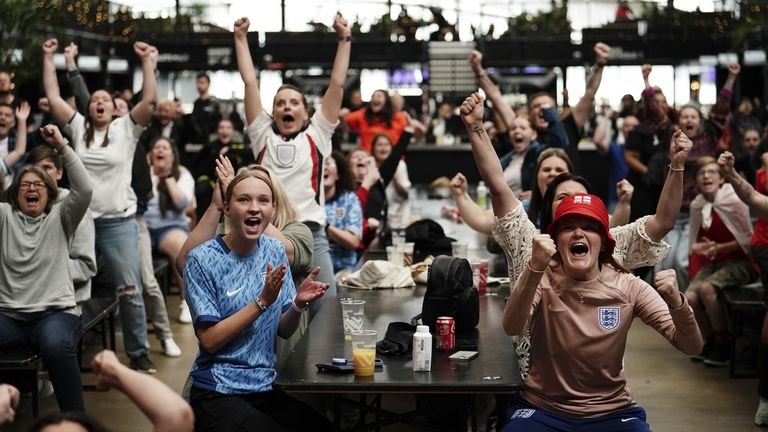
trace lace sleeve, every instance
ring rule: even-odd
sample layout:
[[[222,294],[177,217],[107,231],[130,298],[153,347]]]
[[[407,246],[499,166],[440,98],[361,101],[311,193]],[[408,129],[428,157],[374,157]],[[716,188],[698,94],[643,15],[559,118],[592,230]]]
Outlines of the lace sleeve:
[[[532,239],[537,231],[535,227],[524,212],[522,205],[517,205],[514,209],[501,218],[493,217],[492,228],[492,234],[494,239],[501,247],[504,251],[508,265],[508,271],[511,285],[514,286],[515,282],[523,270],[531,255],[532,245]]]
[[[616,245],[613,255],[617,262],[630,270],[645,266],[652,266],[661,262],[666,256],[671,247],[670,245],[663,241],[657,242],[652,241],[648,236],[645,230],[646,223],[650,216],[645,216],[632,223],[611,229],[611,233],[616,241]]]

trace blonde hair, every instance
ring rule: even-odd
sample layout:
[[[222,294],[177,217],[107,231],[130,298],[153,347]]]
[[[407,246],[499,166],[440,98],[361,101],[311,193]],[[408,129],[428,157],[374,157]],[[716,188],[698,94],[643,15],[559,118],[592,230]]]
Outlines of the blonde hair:
[[[173,112],[174,110],[175,112],[175,103],[170,100],[166,99],[161,101],[157,104],[157,109],[158,111],[162,108],[164,107],[168,109]]]
[[[256,164],[252,164],[240,169],[239,174],[246,171],[255,172],[261,172],[267,175],[271,182],[274,197],[273,202],[275,206],[275,210],[272,223],[278,230],[282,230],[288,223],[298,220],[298,212],[290,200],[281,181],[267,168],[261,165]]]

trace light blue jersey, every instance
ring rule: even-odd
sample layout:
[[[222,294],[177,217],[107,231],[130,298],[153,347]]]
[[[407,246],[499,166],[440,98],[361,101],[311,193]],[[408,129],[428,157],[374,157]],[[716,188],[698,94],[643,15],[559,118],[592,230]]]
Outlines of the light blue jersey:
[[[275,303],[269,306],[266,312],[215,354],[207,353],[201,345],[191,372],[192,382],[195,387],[225,394],[246,394],[270,391],[277,372],[273,369],[276,359],[275,340],[281,314],[289,308],[296,293],[284,247],[277,239],[261,236],[256,250],[249,255],[240,256],[230,250],[220,236],[197,247],[190,252],[184,270],[185,289],[195,329],[206,323],[217,323],[239,311],[255,299],[262,292],[268,262],[275,268],[284,262],[286,270],[283,286]]]

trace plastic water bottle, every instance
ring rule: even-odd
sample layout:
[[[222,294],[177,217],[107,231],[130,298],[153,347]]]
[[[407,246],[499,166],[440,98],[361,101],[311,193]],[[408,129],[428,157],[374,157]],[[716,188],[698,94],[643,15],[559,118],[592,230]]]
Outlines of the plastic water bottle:
[[[431,371],[432,342],[432,337],[429,331],[429,327],[425,325],[419,325],[413,336],[413,371]]]
[[[488,197],[489,191],[487,187],[483,181],[479,181],[476,191],[477,201],[478,206],[483,209],[488,209]]]

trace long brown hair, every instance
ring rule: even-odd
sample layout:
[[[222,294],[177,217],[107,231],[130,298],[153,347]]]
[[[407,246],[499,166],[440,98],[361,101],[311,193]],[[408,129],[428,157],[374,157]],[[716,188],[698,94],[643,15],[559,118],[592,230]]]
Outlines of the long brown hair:
[[[573,166],[571,161],[566,152],[560,148],[548,148],[541,152],[537,159],[537,163],[531,187],[532,192],[528,210],[528,216],[530,221],[535,224],[539,224],[541,218],[540,213],[543,207],[542,203],[543,197],[546,191],[540,191],[538,185],[538,174],[543,161],[552,157],[556,157],[564,161],[568,167],[569,173],[573,173]],[[545,230],[548,225],[541,225]],[[545,210],[551,212],[544,207]]]
[[[93,142],[95,135],[95,129],[90,114],[90,110],[88,110],[85,115],[85,128],[84,137],[86,148],[89,148],[92,140]],[[111,125],[111,121],[107,126],[105,133],[103,142],[101,143],[101,147],[106,147],[109,142],[109,126]],[[107,92],[112,102],[114,108],[116,109],[116,105],[114,99],[111,94]],[[96,92],[94,92],[89,100],[89,106],[91,102]]]
[[[150,151],[152,150],[159,141],[165,141],[169,143],[174,159],[171,168],[171,176],[176,180],[180,179],[181,170],[179,160],[179,153],[177,148],[173,141],[173,140],[161,136],[154,139],[151,144]],[[160,180],[157,187],[158,193],[158,199],[161,215],[164,219],[171,203],[171,199],[166,182],[161,179]]]
[[[385,102],[380,112],[374,113],[370,108],[370,104],[366,107],[364,112],[366,120],[368,124],[373,124],[377,119],[386,124],[387,128],[392,128],[392,121],[394,114],[390,94],[385,90],[380,89],[374,91],[374,93],[381,92],[385,98]]]

